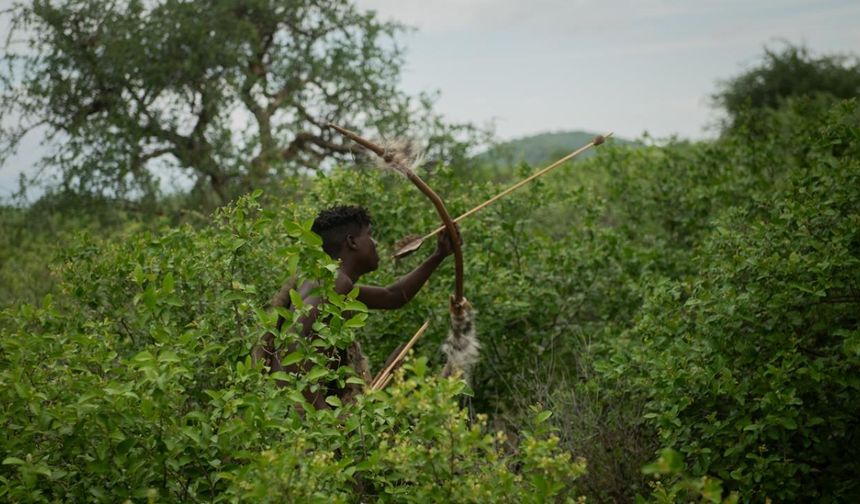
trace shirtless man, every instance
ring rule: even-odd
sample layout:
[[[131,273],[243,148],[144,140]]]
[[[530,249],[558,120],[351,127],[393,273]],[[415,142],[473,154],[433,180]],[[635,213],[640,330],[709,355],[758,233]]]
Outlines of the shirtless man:
[[[337,206],[321,211],[311,229],[322,238],[324,251],[332,258],[341,262],[334,288],[337,293],[346,294],[358,286],[358,299],[370,309],[396,309],[402,307],[412,299],[442,262],[453,250],[447,233],[440,233],[435,251],[423,262],[410,272],[386,287],[357,284],[361,276],[378,268],[379,258],[376,248],[376,242],[372,237],[371,219],[365,209],[359,206]],[[297,290],[304,304],[314,306],[308,315],[300,319],[303,337],[313,337],[312,326],[318,314],[316,307],[322,299],[312,292],[317,285],[308,281]],[[342,355],[338,355],[332,366],[350,364],[363,379],[369,380],[369,369],[359,346],[357,341]],[[300,365],[281,366],[279,357],[273,346],[274,336],[267,335],[264,346],[254,353],[256,358],[264,358],[271,371],[294,372],[304,370]],[[317,408],[326,408],[325,398],[326,392],[338,394],[342,399],[350,399],[355,390],[330,387],[328,391],[324,390],[305,394],[309,402]],[[294,286],[288,282],[272,301],[272,306],[289,307],[289,291]],[[278,317],[278,329],[284,323],[283,317]]]

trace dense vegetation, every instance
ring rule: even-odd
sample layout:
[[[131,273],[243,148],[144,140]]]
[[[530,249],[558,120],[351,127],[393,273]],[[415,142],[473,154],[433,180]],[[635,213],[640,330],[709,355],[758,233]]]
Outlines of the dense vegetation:
[[[711,97],[714,103],[725,112],[723,127],[729,129],[742,125],[750,126],[750,121],[743,118],[759,111],[766,112],[778,109],[791,99],[801,97],[813,97],[827,100],[856,98],[860,93],[860,59],[853,55],[813,55],[806,47],[784,44],[780,48],[766,47],[760,62],[751,69],[721,83],[721,89]]]
[[[0,499],[11,501],[368,501],[461,502],[632,501],[792,501],[847,502],[859,499],[860,375],[860,102],[824,89],[785,92],[784,86],[761,86],[778,95],[729,111],[731,124],[717,141],[605,145],[595,155],[540,180],[461,225],[465,240],[466,295],[478,311],[478,333],[485,347],[471,389],[458,379],[438,379],[453,265],[446,263],[414,301],[396,312],[370,313],[350,295],[338,296],[331,287],[336,265],[323,253],[309,223],[320,208],[347,201],[369,208],[383,253],[402,235],[433,229],[438,221],[429,203],[398,177],[369,168],[344,166],[313,176],[268,170],[272,182],[208,214],[199,193],[127,198],[59,189],[28,208],[3,208],[0,240]],[[286,361],[310,360],[310,373],[268,375],[248,357],[252,347],[276,321],[266,302],[287,278],[296,273],[322,283],[325,320],[313,345],[286,328],[277,338],[299,345]],[[329,409],[314,410],[300,392],[327,381],[360,382],[348,368],[329,369],[319,347],[344,347],[359,337],[375,368],[427,318],[432,326],[388,390],[363,395],[353,405],[328,397]],[[495,166],[490,158],[457,158],[450,164],[428,163],[422,173],[456,215],[499,191],[501,180],[531,172],[530,165]],[[785,82],[779,68],[857,73],[842,61],[786,51],[803,64],[785,65],[777,52],[723,90],[726,97],[750,83]],[[413,257],[386,263],[366,281],[384,285],[416,264],[426,250]],[[803,79],[826,86],[841,79]]]
[[[747,500],[847,500],[858,495],[855,477],[860,345],[857,310],[860,269],[860,106],[853,100],[822,109],[802,100],[771,115],[774,137],[725,136],[720,142],[607,149],[593,159],[502,202],[462,228],[467,241],[467,296],[480,311],[479,328],[486,349],[474,383],[473,405],[481,420],[470,426],[457,401],[462,385],[432,378],[446,324],[444,307],[451,272],[443,268],[423,294],[404,310],[343,320],[342,310],[361,308],[329,292],[332,324],[322,329],[328,344],[341,345],[360,335],[375,364],[428,317],[434,324],[402,378],[389,393],[372,394],[355,404],[300,417],[292,406],[299,388],[332,374],[323,367],[279,390],[248,361],[248,349],[272,320],[260,308],[296,266],[314,278],[331,279],[331,267],[306,226],[317,207],[344,200],[366,205],[375,217],[381,243],[436,224],[430,207],[397,178],[369,170],[339,170],[311,185],[299,203],[282,204],[248,197],[218,213],[210,225],[169,227],[150,234],[128,224],[113,240],[80,237],[58,258],[58,286],[40,303],[9,306],[2,321],[3,493],[13,499],[142,497],[151,491],[168,500],[234,496],[368,495],[397,499],[485,500],[484,491],[518,500],[574,491],[602,499],[628,499],[635,493],[673,500],[671,484],[649,489],[640,470],[661,446],[675,448],[660,458],[666,471],[686,460],[686,474],[710,480],[679,479],[678,493],[697,487],[719,496],[715,478]],[[494,192],[492,184],[462,184],[455,170],[441,169],[427,175],[456,212]],[[384,283],[411,265],[389,264],[370,281]],[[536,403],[553,413],[537,415]],[[301,356],[320,360],[311,348]],[[576,458],[587,460],[587,475]]]
[[[263,328],[273,328],[274,320],[260,308],[280,278],[297,268],[326,285],[328,326],[320,329],[324,344],[342,346],[354,338],[366,315],[344,319],[343,310],[364,311],[360,304],[331,290],[334,268],[306,224],[294,224],[295,214],[277,215],[262,210],[250,196],[219,215],[215,224],[198,232],[185,227],[156,235],[144,233],[110,244],[82,240],[65,255],[62,287],[55,299],[48,295],[37,307],[22,304],[6,313],[3,323],[3,494],[10,500],[109,500],[154,496],[168,500],[226,499],[283,501],[322,498],[341,501],[365,493],[389,498],[494,500],[500,497],[538,502],[553,494],[572,492],[569,485],[585,468],[557,446],[558,439],[546,433],[545,415],[536,417],[534,435],[524,434],[516,457],[503,456],[497,447],[504,439],[482,429],[484,416],[472,425],[454,398],[464,389],[461,381],[435,381],[422,358],[409,364],[407,378],[389,392],[365,396],[356,404],[344,406],[330,396],[331,410],[314,411],[307,403],[302,417],[294,405],[305,401],[298,390],[327,379],[355,380],[346,367],[332,373],[308,342],[302,339],[301,354],[319,363],[307,376],[267,376],[251,363],[248,352]],[[278,389],[272,379],[284,379],[290,386]],[[519,468],[516,475],[507,470],[513,463]]]

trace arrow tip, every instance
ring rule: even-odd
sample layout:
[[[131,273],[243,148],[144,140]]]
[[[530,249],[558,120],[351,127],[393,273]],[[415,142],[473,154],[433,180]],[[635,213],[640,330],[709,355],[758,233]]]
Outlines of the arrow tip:
[[[607,139],[613,135],[613,132],[611,132],[605,135],[599,135],[595,136],[591,143],[595,146],[598,146],[604,143]]]

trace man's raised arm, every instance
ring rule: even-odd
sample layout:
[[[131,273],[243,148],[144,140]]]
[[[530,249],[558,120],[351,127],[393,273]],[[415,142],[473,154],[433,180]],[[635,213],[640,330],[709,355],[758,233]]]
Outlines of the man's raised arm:
[[[431,275],[447,256],[451,254],[453,250],[447,233],[443,232],[439,234],[436,248],[432,254],[416,268],[393,283],[385,287],[366,285],[359,285],[358,300],[365,304],[369,309],[396,309],[402,307],[412,299],[422,287]]]

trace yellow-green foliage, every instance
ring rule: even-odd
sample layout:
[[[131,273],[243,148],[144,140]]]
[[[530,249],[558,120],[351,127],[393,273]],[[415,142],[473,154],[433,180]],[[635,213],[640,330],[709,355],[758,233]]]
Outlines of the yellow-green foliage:
[[[0,496],[11,501],[95,500],[113,502],[128,499],[246,501],[354,501],[358,495],[380,501],[500,500],[541,502],[553,498],[573,498],[573,481],[584,472],[584,465],[559,448],[546,426],[539,423],[522,440],[516,453],[507,452],[483,419],[472,425],[458,403],[464,390],[461,381],[435,379],[422,359],[415,360],[387,391],[371,394],[351,405],[342,405],[336,396],[327,398],[332,409],[316,411],[306,402],[300,391],[328,381],[357,381],[348,368],[328,369],[317,346],[346,347],[364,324],[366,309],[351,296],[338,296],[332,288],[336,265],[322,252],[319,239],[286,208],[278,216],[259,207],[255,194],[220,212],[214,225],[199,231],[184,227],[114,243],[82,241],[68,251],[60,268],[64,277],[59,292],[36,305],[22,304],[3,312],[0,346],[0,419],[4,426],[1,439]],[[327,324],[317,327],[321,337],[312,344],[287,331],[277,336],[283,342],[297,341],[299,356],[316,364],[307,375],[267,374],[250,361],[249,351],[264,331],[275,327],[272,315],[260,309],[281,280],[296,271],[320,282],[327,301],[320,307]],[[274,386],[275,378],[288,383],[283,389]],[[348,320],[343,311],[359,312]]]
[[[453,276],[452,265],[446,262],[409,306],[393,312],[368,314],[349,296],[336,296],[329,288],[334,268],[308,229],[317,210],[335,203],[364,204],[371,212],[383,259],[380,270],[362,281],[385,284],[416,265],[434,243],[399,264],[389,260],[390,245],[407,233],[427,232],[439,224],[432,205],[399,177],[360,169],[340,169],[320,178],[285,181],[286,204],[270,192],[231,205],[200,230],[182,226],[105,241],[81,239],[62,253],[54,296],[35,307],[18,303],[3,313],[0,376],[3,421],[1,491],[12,500],[159,498],[163,500],[294,500],[536,501],[585,494],[597,501],[657,500],[852,501],[857,497],[858,308],[860,108],[855,100],[824,106],[816,100],[796,100],[777,111],[756,114],[751,130],[739,121],[732,133],[712,142],[676,142],[632,148],[601,147],[594,158],[557,171],[460,224],[465,239],[466,295],[478,311],[477,326],[484,348],[470,394],[456,381],[435,380]],[[428,318],[432,324],[394,388],[364,397],[355,405],[298,415],[292,404],[304,401],[298,390],[325,380],[355,380],[346,370],[330,372],[306,340],[292,358],[310,358],[317,366],[305,377],[277,376],[290,386],[279,390],[246,358],[253,343],[275,320],[262,309],[281,283],[298,270],[326,286],[328,324],[317,326],[325,344],[343,346],[358,336],[376,366]],[[458,167],[429,167],[422,174],[458,214],[499,191],[499,186],[469,178]],[[470,426],[460,405],[467,396],[479,416]],[[658,463],[642,470],[662,445]],[[343,310],[360,313],[346,321]]]
[[[647,399],[645,419],[659,430],[663,444],[676,448],[686,458],[694,475],[714,474],[748,501],[854,501],[860,493],[857,442],[860,405],[860,214],[860,158],[857,147],[860,136],[860,110],[856,102],[846,102],[811,120],[812,132],[783,140],[803,147],[794,167],[773,191],[754,195],[748,202],[724,211],[693,255],[693,276],[655,281],[634,326],[615,341],[606,370],[612,383],[630,383],[630,392]]]

